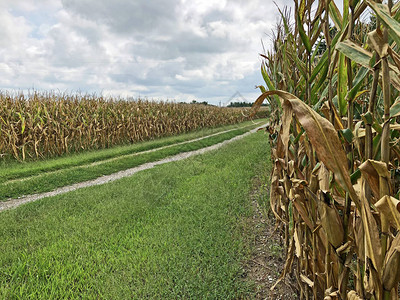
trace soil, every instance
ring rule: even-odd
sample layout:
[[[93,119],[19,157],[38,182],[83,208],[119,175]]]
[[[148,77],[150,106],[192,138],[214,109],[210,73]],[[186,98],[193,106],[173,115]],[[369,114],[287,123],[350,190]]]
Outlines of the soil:
[[[246,263],[244,267],[245,275],[245,280],[249,280],[255,282],[255,299],[272,299],[276,300],[283,299],[288,300],[295,299],[299,299],[296,279],[289,275],[283,280],[272,290],[271,289],[278,279],[284,267],[285,261],[285,256],[284,243],[278,230],[275,230],[275,221],[273,216],[266,204],[266,196],[268,193],[268,189],[258,177],[254,182],[254,187],[251,198],[253,209],[253,215],[249,221],[253,231],[251,235],[253,246],[253,251],[250,259]]]

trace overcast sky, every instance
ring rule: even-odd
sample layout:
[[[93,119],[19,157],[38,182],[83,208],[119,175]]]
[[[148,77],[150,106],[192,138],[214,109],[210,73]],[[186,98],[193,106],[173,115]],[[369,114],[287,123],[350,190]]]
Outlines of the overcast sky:
[[[23,90],[31,89],[91,93],[120,96],[147,97],[151,99],[186,101],[197,100],[217,104],[220,100],[223,104],[238,90],[248,101],[254,101],[259,93],[254,87],[262,83],[260,72],[260,59],[258,55],[262,50],[261,39],[268,45],[268,37],[277,20],[278,12],[272,0],[107,0],[0,0],[0,89]],[[277,0],[277,4],[282,7],[285,0]]]

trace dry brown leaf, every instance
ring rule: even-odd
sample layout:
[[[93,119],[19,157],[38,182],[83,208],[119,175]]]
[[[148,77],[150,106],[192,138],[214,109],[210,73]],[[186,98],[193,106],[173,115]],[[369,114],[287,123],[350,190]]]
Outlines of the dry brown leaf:
[[[281,137],[284,148],[285,154],[285,161],[287,162],[289,158],[288,152],[289,150],[289,140],[290,130],[292,119],[292,112],[289,106],[284,106],[283,109],[282,124]]]
[[[391,191],[390,181],[391,179],[390,174],[387,168],[386,163],[379,161],[372,160],[368,160],[359,166],[360,171],[361,169],[362,175],[367,181],[376,199],[380,199],[381,197],[380,188],[382,188],[380,185],[382,178],[387,186],[389,191]]]
[[[344,232],[342,220],[337,210],[333,207],[325,203],[325,202],[322,198],[318,203],[318,211],[320,216],[321,224],[327,235],[329,241],[335,249],[339,247],[343,242],[344,238]],[[319,197],[323,197],[323,192],[321,192]]]
[[[371,48],[377,52],[380,57],[383,57],[387,55],[389,46],[384,40],[382,35],[376,30],[375,30],[368,33],[368,41],[367,39],[368,44]]]
[[[318,174],[319,186],[322,191],[329,191],[330,181],[329,183],[329,178],[330,176],[329,171],[322,162],[321,165],[318,171]]]
[[[313,224],[308,215],[306,207],[304,205],[304,198],[300,197],[300,195],[296,195],[296,197],[292,200],[294,206],[298,212],[305,223],[310,229],[310,230],[314,230],[314,228]]]
[[[400,72],[400,56],[394,51],[389,47],[388,50],[389,53],[395,63],[396,66],[399,72]]]
[[[382,279],[385,290],[389,291],[393,289],[399,283],[400,279],[400,233],[398,233],[387,253],[385,260],[385,266]]]
[[[375,203],[375,206],[380,213],[386,216],[391,224],[399,230],[400,230],[400,201],[397,199],[393,197],[389,196],[385,196]]]
[[[303,274],[300,275],[301,280],[305,283],[311,288],[315,287],[314,286],[314,282],[308,278],[308,277]]]
[[[362,300],[362,298],[357,295],[356,291],[352,290],[349,293],[348,291],[347,298],[349,300]]]
[[[269,91],[262,94],[256,101],[256,103],[261,103],[267,97],[273,95],[278,95],[283,101],[283,106],[287,106],[291,107],[298,120],[305,130],[319,158],[330,171],[334,172],[336,180],[340,184],[342,188],[348,192],[351,198],[358,207],[360,207],[360,201],[352,185],[347,167],[347,158],[339,138],[335,129],[329,121],[318,114],[305,103],[295,96],[287,92],[281,91]]]
[[[279,175],[278,177],[279,170],[277,164],[279,163],[275,163],[275,164],[271,178],[270,199],[270,207],[272,211],[276,218],[282,222],[284,222],[283,221],[277,210],[277,208],[279,205],[280,194],[279,191]]]
[[[355,224],[353,228],[354,231],[355,241],[356,246],[355,249],[357,256],[361,261],[364,261],[365,257],[364,237],[364,231],[362,221],[360,218],[357,218],[355,222]]]
[[[365,253],[367,257],[371,259],[374,269],[380,271],[382,268],[382,260],[381,258],[382,254],[380,241],[379,234],[379,230],[371,211],[370,206],[367,199],[362,192],[361,201],[362,206],[361,211],[361,216],[363,224],[364,231]],[[362,184],[362,191],[364,191],[365,179],[363,177]]]
[[[299,258],[301,255],[301,245],[298,235],[297,229],[295,226],[294,232],[294,236],[295,250],[296,256]]]

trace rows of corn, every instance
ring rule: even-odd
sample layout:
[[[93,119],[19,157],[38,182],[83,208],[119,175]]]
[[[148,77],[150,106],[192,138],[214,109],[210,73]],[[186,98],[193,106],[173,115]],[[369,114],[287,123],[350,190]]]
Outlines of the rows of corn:
[[[97,149],[152,139],[154,138],[182,133],[197,129],[237,123],[247,119],[242,110],[202,105],[169,103],[138,100],[134,101],[116,100],[87,95],[70,95],[50,93],[35,93],[26,96],[19,94],[0,93],[0,152],[1,156],[20,160],[44,158],[91,149]]]
[[[271,208],[284,239],[286,248],[286,262],[281,276],[277,283],[290,274],[297,279],[299,299],[398,299],[400,275],[400,203],[399,199],[400,177],[400,94],[400,3],[393,3],[389,0],[384,4],[369,0],[343,0],[343,10],[339,10],[334,0],[295,0],[294,18],[289,9],[280,10],[281,20],[274,31],[273,40],[273,49],[263,54],[262,74],[267,86],[260,86],[262,93],[254,105],[255,110],[265,100],[269,101],[275,112],[269,128],[274,167],[272,176],[270,200]]]

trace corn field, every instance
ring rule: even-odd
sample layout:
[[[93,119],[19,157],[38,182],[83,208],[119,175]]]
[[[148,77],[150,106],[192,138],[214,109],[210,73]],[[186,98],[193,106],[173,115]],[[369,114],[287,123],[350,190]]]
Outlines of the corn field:
[[[202,128],[237,123],[248,119],[241,109],[220,108],[212,106],[145,101],[141,100],[133,101],[116,100],[87,95],[84,96],[34,92],[27,96],[4,93],[0,93],[0,152],[1,156],[20,160],[45,158],[92,149],[108,148],[108,147],[182,133]]]
[[[394,3],[390,0],[385,4],[368,0],[343,0],[343,12],[333,0],[294,0],[294,17],[289,9],[278,10],[282,17],[273,34],[273,49],[264,52],[261,70],[266,86],[259,86],[262,93],[253,106],[255,110],[267,99],[274,110],[269,129],[274,168],[271,180],[270,205],[286,245],[286,263],[277,284],[290,274],[297,279],[299,299],[398,299],[400,275],[400,164],[400,54],[400,3]]]

